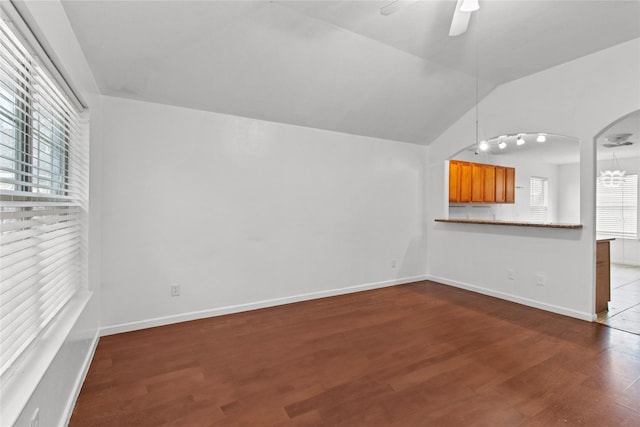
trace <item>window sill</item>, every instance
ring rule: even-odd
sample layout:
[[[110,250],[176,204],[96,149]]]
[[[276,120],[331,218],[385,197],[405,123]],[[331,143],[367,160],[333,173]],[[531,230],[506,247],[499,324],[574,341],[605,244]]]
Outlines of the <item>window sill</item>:
[[[92,293],[81,290],[71,299],[55,321],[51,323],[30,354],[12,373],[11,377],[7,379],[1,390],[2,398],[2,407],[0,425],[14,425],[29,401],[59,351],[91,298]]]

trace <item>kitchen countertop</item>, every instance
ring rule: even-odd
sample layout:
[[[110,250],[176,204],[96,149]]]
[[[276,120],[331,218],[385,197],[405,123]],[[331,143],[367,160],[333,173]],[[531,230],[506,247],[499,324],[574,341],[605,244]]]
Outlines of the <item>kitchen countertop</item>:
[[[517,221],[484,220],[478,219],[450,218],[448,219],[435,219],[436,222],[470,224],[492,225],[515,226],[529,227],[550,228],[573,229],[580,229],[584,226],[580,224],[546,223],[537,223]]]

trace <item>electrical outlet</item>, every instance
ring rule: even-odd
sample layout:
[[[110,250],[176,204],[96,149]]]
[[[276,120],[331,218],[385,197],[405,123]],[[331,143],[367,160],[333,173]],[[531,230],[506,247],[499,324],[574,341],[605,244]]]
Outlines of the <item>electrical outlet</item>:
[[[171,285],[170,291],[172,297],[180,296],[181,292],[181,288],[180,285],[174,284],[176,285]]]
[[[396,268],[396,259],[392,259],[391,262],[391,266],[392,268]]]
[[[515,280],[515,269],[514,269],[511,268],[506,270],[507,278],[507,279],[511,280]]]
[[[30,427],[39,427],[39,408],[36,408],[31,418],[30,423]]]
[[[541,273],[538,273],[536,276],[536,284],[539,286],[545,286],[546,284],[546,278],[545,274]]]

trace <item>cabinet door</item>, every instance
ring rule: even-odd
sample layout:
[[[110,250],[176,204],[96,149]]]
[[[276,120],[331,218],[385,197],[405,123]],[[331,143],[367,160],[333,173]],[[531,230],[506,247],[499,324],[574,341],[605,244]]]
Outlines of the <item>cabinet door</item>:
[[[495,203],[504,203],[506,199],[505,194],[505,183],[506,173],[505,168],[500,166],[495,166]]]
[[[489,165],[484,165],[483,169],[484,177],[484,192],[483,197],[485,203],[495,203],[495,166]]]
[[[506,171],[505,186],[505,203],[515,203],[515,168],[507,167],[505,173]]]
[[[472,175],[471,170],[471,164],[468,162],[460,162],[460,202],[465,203],[471,202],[471,179]]]
[[[599,313],[608,309],[608,303],[611,299],[610,294],[610,241],[598,241],[596,245],[596,313]]]
[[[482,203],[484,200],[484,165],[483,164],[471,163],[471,201],[473,202]]]
[[[456,203],[460,202],[460,162],[453,160],[449,161],[449,203]]]

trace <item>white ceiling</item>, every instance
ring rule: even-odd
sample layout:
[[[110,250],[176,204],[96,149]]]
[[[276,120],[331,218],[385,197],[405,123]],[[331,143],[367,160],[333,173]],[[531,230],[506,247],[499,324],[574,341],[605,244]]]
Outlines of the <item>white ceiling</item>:
[[[103,94],[337,131],[415,143],[428,144],[476,103],[476,43],[478,47],[479,93],[480,99],[498,85],[640,36],[640,1],[497,1],[481,0],[481,10],[473,16],[467,33],[453,39],[447,36],[455,4],[455,0],[413,1],[391,16],[382,16],[378,9],[390,1],[62,1]]]

